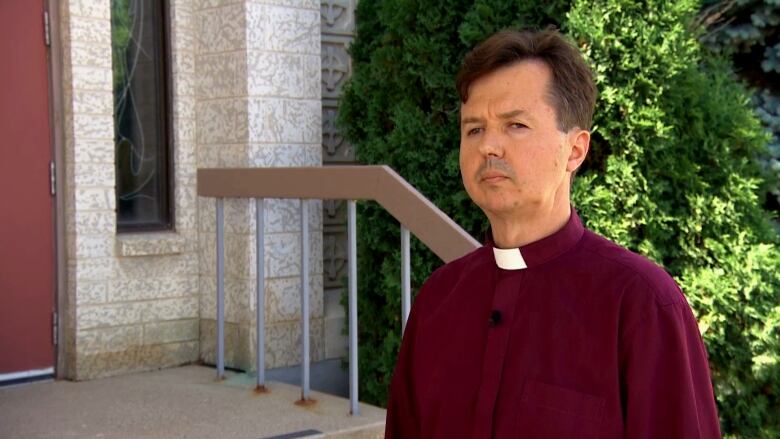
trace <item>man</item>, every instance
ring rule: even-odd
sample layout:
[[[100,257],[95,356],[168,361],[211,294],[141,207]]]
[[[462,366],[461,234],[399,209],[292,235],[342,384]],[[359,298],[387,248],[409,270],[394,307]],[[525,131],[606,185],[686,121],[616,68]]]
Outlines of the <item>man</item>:
[[[714,438],[721,437],[705,351],[693,314],[677,285],[661,267],[585,229],[570,202],[570,181],[588,153],[591,123],[596,92],[591,73],[579,52],[554,30],[535,32],[505,31],[492,36],[466,56],[456,82],[462,100],[460,162],[463,183],[469,195],[488,217],[492,229],[487,245],[435,271],[422,288],[412,310],[391,385],[386,432],[386,438]]]

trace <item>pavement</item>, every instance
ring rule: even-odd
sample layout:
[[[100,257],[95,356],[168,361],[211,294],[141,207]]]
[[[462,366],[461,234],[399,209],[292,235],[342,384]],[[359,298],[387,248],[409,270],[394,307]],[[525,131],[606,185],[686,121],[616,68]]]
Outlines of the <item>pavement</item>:
[[[294,404],[301,398],[301,387],[269,380],[267,393],[254,392],[254,378],[245,374],[227,371],[225,380],[219,381],[213,368],[201,366],[186,366],[81,382],[61,381],[36,382],[0,388],[0,439],[85,438],[115,439],[134,438],[235,438],[258,439],[327,438],[350,439],[383,437],[385,409],[360,403],[360,416],[350,416],[348,399],[315,391],[310,395],[316,402],[309,405]]]

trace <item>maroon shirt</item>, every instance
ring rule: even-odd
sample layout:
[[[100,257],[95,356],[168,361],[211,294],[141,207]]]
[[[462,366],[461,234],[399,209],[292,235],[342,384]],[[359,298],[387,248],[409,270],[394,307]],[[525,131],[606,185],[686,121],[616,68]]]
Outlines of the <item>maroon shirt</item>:
[[[562,230],[519,249],[528,268],[515,270],[499,269],[490,244],[440,268],[428,279],[414,303],[391,384],[385,438],[428,438],[646,438],[663,439],[720,438],[719,425],[705,350],[694,316],[678,286],[661,267],[583,228],[575,210]]]

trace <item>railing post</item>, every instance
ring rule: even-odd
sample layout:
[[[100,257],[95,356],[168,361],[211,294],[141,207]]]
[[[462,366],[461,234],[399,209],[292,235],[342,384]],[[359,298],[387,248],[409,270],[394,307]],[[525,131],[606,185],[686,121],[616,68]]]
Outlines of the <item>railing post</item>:
[[[401,268],[402,304],[402,335],[403,335],[410,311],[411,303],[410,270],[410,232],[405,226],[401,225]]]
[[[265,291],[264,236],[264,224],[265,220],[264,209],[264,199],[258,198],[256,201],[256,295],[256,363],[257,377],[256,390],[261,391],[265,390]]]
[[[348,214],[348,261],[349,265],[348,278],[349,338],[349,364],[350,386],[350,411],[352,415],[359,415],[358,392],[358,349],[357,326],[358,322],[357,317],[357,262],[356,239],[356,202],[353,200],[347,200]]]
[[[310,375],[309,320],[309,255],[310,251],[309,244],[309,202],[305,199],[301,199],[301,224],[302,228],[301,239],[301,267],[302,273],[301,278],[302,286],[301,290],[302,346],[302,402],[308,401],[310,394],[310,385],[309,381]]]
[[[225,275],[224,268],[224,199],[220,197],[216,199],[216,227],[217,277],[216,281],[217,285],[217,298],[216,302],[217,314],[217,373],[218,379],[224,379],[224,280]]]

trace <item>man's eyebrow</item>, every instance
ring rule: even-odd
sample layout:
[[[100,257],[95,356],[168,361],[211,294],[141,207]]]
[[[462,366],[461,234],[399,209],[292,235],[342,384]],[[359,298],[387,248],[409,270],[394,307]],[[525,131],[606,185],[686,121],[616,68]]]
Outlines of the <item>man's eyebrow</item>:
[[[525,113],[525,111],[521,109],[516,109],[503,113],[502,113],[497,116],[501,119],[510,119],[523,114]]]
[[[476,123],[482,123],[486,120],[485,119],[480,117],[466,117],[461,119],[461,124]]]
[[[513,118],[526,113],[524,109],[517,109],[502,113],[498,115],[499,118],[504,120]],[[485,119],[481,117],[464,117],[461,121],[461,125],[471,123],[484,123]]]

